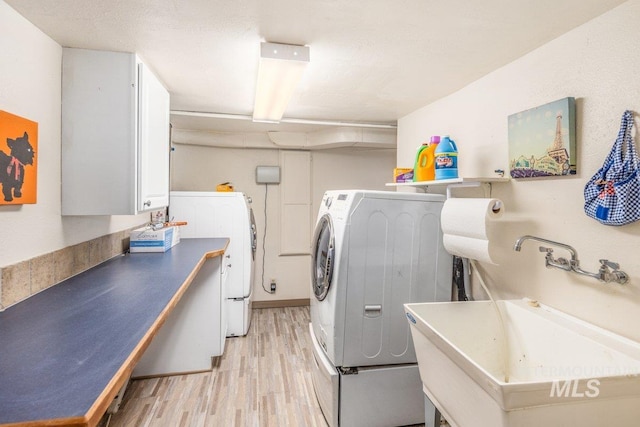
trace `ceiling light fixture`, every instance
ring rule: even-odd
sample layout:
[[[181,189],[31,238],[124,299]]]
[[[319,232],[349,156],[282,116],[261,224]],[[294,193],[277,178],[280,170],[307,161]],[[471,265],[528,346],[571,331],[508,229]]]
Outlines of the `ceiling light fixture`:
[[[281,120],[285,110],[309,60],[309,47],[304,46],[262,42],[260,60],[253,115],[253,121],[262,122],[273,122],[277,123]]]

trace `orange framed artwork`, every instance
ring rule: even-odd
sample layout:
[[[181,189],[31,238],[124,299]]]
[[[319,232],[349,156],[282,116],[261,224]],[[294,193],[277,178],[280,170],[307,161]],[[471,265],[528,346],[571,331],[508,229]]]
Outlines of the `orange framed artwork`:
[[[38,123],[7,112],[0,110],[0,185],[2,192],[0,198],[0,205],[36,204],[37,199],[37,159]]]

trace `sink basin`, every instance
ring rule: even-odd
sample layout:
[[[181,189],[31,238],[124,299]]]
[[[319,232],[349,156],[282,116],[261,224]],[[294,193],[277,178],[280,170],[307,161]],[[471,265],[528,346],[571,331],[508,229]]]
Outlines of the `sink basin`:
[[[520,300],[480,301],[406,304],[405,311],[410,324],[424,392],[453,427],[539,427],[568,426],[572,427],[637,426],[640,412],[640,344],[531,300]]]

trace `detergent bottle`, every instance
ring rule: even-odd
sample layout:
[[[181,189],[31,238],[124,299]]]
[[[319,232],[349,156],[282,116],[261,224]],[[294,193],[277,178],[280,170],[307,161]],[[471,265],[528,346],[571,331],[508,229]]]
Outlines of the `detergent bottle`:
[[[457,163],[458,157],[458,151],[455,142],[448,137],[450,136],[444,136],[435,149],[435,180],[446,179],[453,179],[458,177],[458,167]]]
[[[414,169],[414,175],[413,179],[415,182],[422,181],[430,181],[435,179],[435,150],[440,140],[440,136],[431,136],[429,144],[423,144],[417,151]]]

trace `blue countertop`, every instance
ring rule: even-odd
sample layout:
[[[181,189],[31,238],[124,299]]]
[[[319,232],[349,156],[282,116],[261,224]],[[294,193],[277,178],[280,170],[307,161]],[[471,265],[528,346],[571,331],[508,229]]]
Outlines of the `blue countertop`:
[[[64,281],[11,307],[0,313],[0,424],[17,423],[56,425],[96,425],[141,356],[152,338],[186,289],[206,258],[222,255],[230,240],[219,239],[185,239],[165,253],[138,253],[119,256]]]

